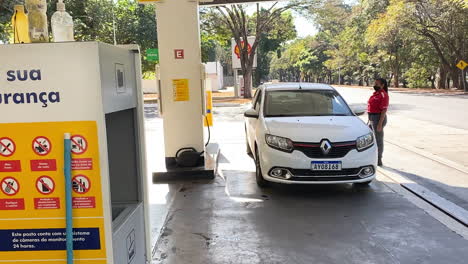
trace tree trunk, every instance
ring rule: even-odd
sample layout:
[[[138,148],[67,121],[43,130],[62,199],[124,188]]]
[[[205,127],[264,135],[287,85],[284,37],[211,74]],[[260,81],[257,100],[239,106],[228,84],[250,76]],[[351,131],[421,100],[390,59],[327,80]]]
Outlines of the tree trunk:
[[[444,66],[442,65],[440,66],[439,67],[437,81],[437,89],[446,89],[447,72]]]
[[[244,98],[248,99],[252,98],[252,68],[249,67],[245,69],[244,73],[243,71],[244,85]]]
[[[451,74],[451,78],[453,81],[453,86],[458,89],[463,89],[463,86],[461,85],[460,78],[460,70],[456,67],[454,67],[450,69]]]
[[[394,86],[395,88],[399,88],[399,74],[397,71],[394,73],[394,77],[393,75],[394,79],[393,79],[394,81]]]

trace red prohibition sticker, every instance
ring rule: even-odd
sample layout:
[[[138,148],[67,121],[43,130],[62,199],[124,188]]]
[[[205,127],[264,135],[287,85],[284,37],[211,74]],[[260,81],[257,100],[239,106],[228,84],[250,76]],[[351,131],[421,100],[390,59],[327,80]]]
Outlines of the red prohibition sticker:
[[[78,135],[73,135],[71,138],[71,150],[73,154],[81,155],[82,154],[86,152],[88,148],[88,144],[86,139],[84,136]]]
[[[19,183],[15,178],[11,177],[6,177],[1,180],[1,189],[3,193],[9,196],[13,196],[17,194],[19,191],[20,187]]]
[[[5,157],[9,157],[13,155],[14,154],[16,150],[16,146],[13,140],[7,137],[3,137],[1,138],[0,139],[0,155]]]
[[[36,188],[40,194],[48,195],[54,192],[55,188],[55,183],[53,179],[51,177],[47,176],[41,176],[37,179],[36,184]]]
[[[39,136],[33,139],[32,146],[33,150],[37,155],[44,156],[48,155],[51,151],[52,149],[52,145],[50,140],[46,137],[42,136]]]
[[[74,192],[80,194],[84,194],[88,192],[90,190],[91,186],[91,182],[89,178],[83,175],[78,175],[72,178],[72,188]]]

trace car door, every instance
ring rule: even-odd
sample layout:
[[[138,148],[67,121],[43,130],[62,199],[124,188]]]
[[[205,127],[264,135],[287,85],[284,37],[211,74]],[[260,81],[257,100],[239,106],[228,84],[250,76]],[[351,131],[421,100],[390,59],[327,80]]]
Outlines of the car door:
[[[257,123],[258,123],[259,119],[253,118],[247,118],[247,135],[249,143],[249,144],[253,150],[255,139]],[[252,108],[256,110],[256,112],[260,114],[261,104],[261,100],[263,92],[263,87],[260,87],[256,92],[253,100],[252,107]]]

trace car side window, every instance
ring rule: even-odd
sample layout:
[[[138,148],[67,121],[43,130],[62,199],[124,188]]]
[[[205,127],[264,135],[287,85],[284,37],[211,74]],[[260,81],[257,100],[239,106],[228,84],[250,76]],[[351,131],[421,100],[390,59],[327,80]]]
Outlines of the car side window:
[[[260,105],[262,94],[262,90],[260,89],[258,91],[257,89],[254,105],[253,107],[258,113],[260,109]]]

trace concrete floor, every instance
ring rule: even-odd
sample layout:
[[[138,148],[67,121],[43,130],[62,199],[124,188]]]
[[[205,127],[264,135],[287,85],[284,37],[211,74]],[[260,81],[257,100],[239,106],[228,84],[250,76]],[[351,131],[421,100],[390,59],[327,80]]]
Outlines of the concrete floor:
[[[177,194],[170,210],[167,223],[157,246],[155,263],[237,263],[405,263],[465,263],[468,256],[468,242],[450,230],[380,182],[376,182],[369,188],[358,188],[351,185],[321,186],[278,186],[262,191],[255,186],[253,173],[242,171],[223,171],[226,180],[218,178],[213,182],[193,182],[184,184]]]
[[[152,185],[152,197],[162,197],[161,191],[165,189],[163,207],[169,212],[165,221],[153,226],[156,231],[163,227],[154,251],[154,264],[211,264],[302,263],[306,264],[359,263],[383,264],[388,263],[445,263],[468,263],[468,241],[438,221],[388,186],[393,186],[381,176],[368,188],[359,188],[352,185],[316,186],[284,186],[278,185],[262,190],[255,185],[254,163],[245,153],[245,143],[242,119],[234,109],[218,109],[212,136],[213,142],[219,143],[222,151],[220,162],[221,175],[211,182],[188,182],[165,185]],[[159,210],[156,203],[159,199],[155,199],[151,209]],[[161,125],[154,123],[155,133]]]

